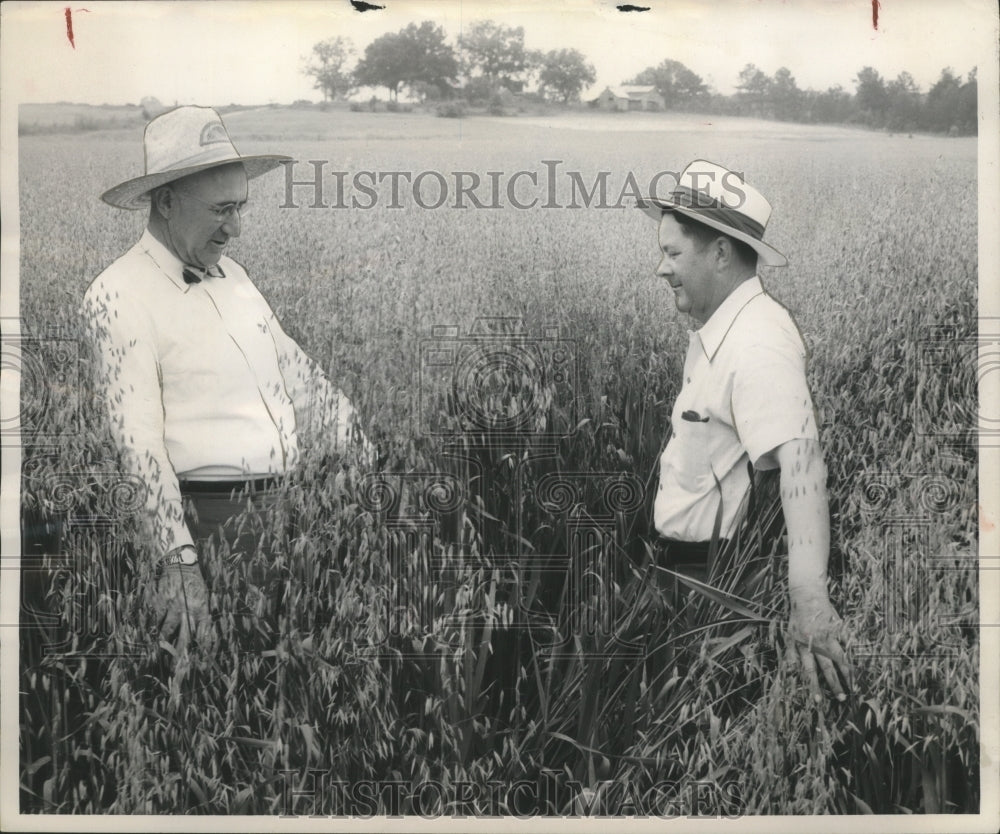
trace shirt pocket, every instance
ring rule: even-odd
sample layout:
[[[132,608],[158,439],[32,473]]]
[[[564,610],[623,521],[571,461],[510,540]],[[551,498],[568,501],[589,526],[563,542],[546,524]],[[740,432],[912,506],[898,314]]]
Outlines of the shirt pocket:
[[[711,419],[707,422],[683,419],[678,424],[664,454],[664,463],[673,471],[674,479],[681,489],[690,494],[701,495],[705,494],[713,488],[715,483],[711,462],[714,456],[714,449],[717,442],[718,427],[713,425]]]

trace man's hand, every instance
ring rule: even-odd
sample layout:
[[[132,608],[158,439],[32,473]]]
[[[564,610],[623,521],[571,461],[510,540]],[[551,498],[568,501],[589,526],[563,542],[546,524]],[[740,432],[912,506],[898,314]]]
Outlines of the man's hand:
[[[822,670],[824,679],[838,701],[844,701],[853,686],[853,673],[840,640],[843,624],[841,619],[831,604],[824,589],[807,591],[791,589],[791,610],[788,632],[793,642],[790,652],[800,663],[806,675],[814,700],[821,703],[822,697],[817,666]],[[846,692],[838,671],[847,685]]]
[[[173,564],[166,567],[158,583],[152,603],[160,628],[160,639],[170,640],[179,627],[178,649],[182,651],[186,648],[191,636],[203,647],[210,648],[214,645],[215,634],[209,608],[209,594],[198,565]]]

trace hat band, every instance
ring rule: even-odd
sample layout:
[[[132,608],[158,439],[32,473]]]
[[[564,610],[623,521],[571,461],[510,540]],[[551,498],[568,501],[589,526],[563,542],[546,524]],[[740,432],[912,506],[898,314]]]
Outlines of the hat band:
[[[147,174],[154,173],[163,173],[200,165],[213,164],[220,164],[227,161],[240,162],[241,158],[232,145],[209,149],[203,149],[194,154],[178,159],[174,159],[167,161],[156,160],[152,163],[147,164]]]
[[[722,204],[715,198],[703,191],[695,191],[686,186],[678,185],[671,194],[674,202],[679,206],[696,212],[708,218],[725,225],[736,231],[749,235],[761,241],[766,227],[743,213]]]

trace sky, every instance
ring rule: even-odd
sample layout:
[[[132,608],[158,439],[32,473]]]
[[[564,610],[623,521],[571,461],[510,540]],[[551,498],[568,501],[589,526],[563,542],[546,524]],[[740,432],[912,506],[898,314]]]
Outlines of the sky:
[[[359,55],[374,38],[415,21],[435,20],[455,43],[463,28],[479,18],[524,27],[526,45],[533,49],[577,48],[594,64],[598,80],[588,92],[592,96],[669,57],[683,62],[720,93],[732,93],[742,66],[752,62],[769,74],[788,66],[801,88],[825,89],[838,84],[851,91],[857,70],[869,64],[890,80],[906,69],[926,92],[947,65],[963,76],[983,57],[982,45],[995,45],[995,3],[983,0],[881,0],[877,30],[873,27],[871,0],[636,0],[650,11],[622,13],[608,0],[550,0],[546,2],[485,2],[481,0],[373,0],[386,8],[359,14],[347,0],[320,2],[95,2],[84,0],[67,7],[64,2],[2,3],[0,94],[18,102],[136,103],[146,95],[172,103],[260,104],[322,98],[301,68],[314,43],[337,34],[352,39]],[[66,7],[72,12],[73,45],[67,35]]]

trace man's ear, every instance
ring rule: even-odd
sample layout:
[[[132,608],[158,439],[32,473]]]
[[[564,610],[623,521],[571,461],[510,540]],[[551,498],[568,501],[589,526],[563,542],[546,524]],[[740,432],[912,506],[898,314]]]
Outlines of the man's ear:
[[[727,266],[731,263],[734,256],[731,242],[726,236],[719,236],[712,242],[713,250],[713,254],[716,258],[717,264],[721,267]]]
[[[169,186],[161,186],[153,191],[150,196],[151,202],[161,216],[168,219],[173,202],[173,193]]]

